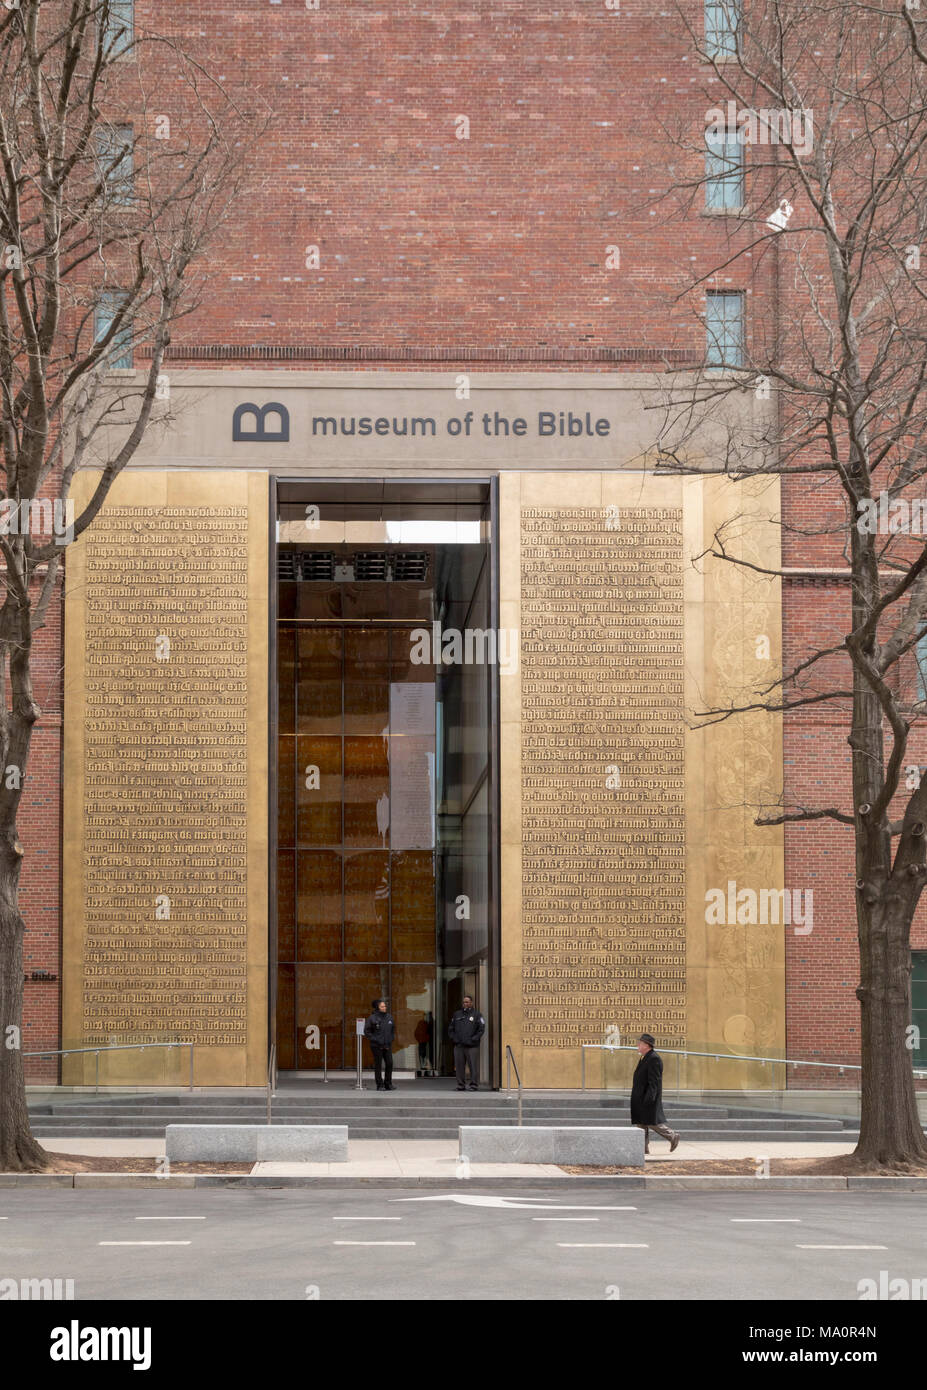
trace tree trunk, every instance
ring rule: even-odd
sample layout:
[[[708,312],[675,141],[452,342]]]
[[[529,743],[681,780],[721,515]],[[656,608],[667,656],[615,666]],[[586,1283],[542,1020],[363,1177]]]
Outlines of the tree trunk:
[[[15,903],[16,887],[12,889],[13,903],[9,902],[9,884],[0,887],[0,1172],[39,1172],[50,1166],[48,1156],[31,1134],[24,1085],[22,1046],[23,963],[24,922]],[[0,874],[10,872],[0,867]]]
[[[904,898],[892,897],[861,910],[860,937],[860,985],[856,992],[861,1004],[861,1057],[862,1065],[860,1138],[854,1156],[867,1166],[883,1168],[923,1167],[927,1162],[927,1143],[918,1115],[908,1031],[910,1023],[910,924]]]

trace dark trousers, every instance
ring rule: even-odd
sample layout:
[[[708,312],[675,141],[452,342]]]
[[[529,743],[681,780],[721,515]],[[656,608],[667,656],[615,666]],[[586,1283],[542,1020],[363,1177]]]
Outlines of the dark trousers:
[[[376,1084],[379,1089],[380,1085],[390,1086],[392,1082],[393,1061],[391,1049],[375,1044],[371,1044],[374,1062],[374,1072]]]
[[[479,1047],[455,1044],[454,1051],[455,1070],[458,1088],[464,1089],[466,1085],[466,1069],[469,1064],[470,1076],[470,1089],[477,1089],[479,1084]]]

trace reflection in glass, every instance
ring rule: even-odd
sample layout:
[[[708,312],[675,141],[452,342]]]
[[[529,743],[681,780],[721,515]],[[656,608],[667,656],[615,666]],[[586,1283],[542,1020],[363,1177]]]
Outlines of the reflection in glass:
[[[355,847],[385,848],[388,844],[389,822],[389,741],[382,737],[345,737],[344,742],[344,841],[346,846]]]
[[[322,1065],[322,1036],[327,1037],[328,1067],[339,1068],[344,1064],[341,1040],[342,1005],[342,967],[338,965],[300,965],[296,967],[297,983],[296,1040],[298,1069],[308,1069]],[[319,1049],[310,1049],[307,1045],[306,1028],[315,1026],[319,1029]]]
[[[302,734],[342,734],[342,640],[339,630],[329,628],[315,629],[302,627],[298,635],[298,732]]]
[[[296,776],[297,798],[297,836],[300,845],[338,845],[342,839],[342,740],[338,737],[300,737],[296,739],[298,768]]]
[[[298,855],[297,899],[298,923],[298,957],[300,961],[340,961],[342,946],[342,859],[337,851],[300,851]]]
[[[389,922],[389,856],[387,851],[366,851],[344,855],[344,959],[355,961],[382,961],[388,958]]]

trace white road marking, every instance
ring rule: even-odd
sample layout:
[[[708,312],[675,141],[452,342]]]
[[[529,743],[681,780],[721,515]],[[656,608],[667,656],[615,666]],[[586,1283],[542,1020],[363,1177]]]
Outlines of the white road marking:
[[[163,1220],[167,1221],[178,1220],[192,1221],[193,1220],[205,1220],[206,1216],[136,1216],[134,1219],[138,1221],[159,1221]]]
[[[531,1220],[539,1222],[598,1222],[599,1217],[535,1217]]]
[[[799,1244],[795,1248],[817,1250],[885,1250],[889,1247],[883,1245],[846,1244]]]
[[[363,1246],[367,1247],[372,1246],[415,1246],[416,1241],[355,1241],[337,1240],[332,1243],[337,1246]]]
[[[437,1202],[448,1201],[471,1206],[516,1210],[584,1211],[637,1211],[637,1206],[610,1206],[568,1205],[540,1202],[525,1198],[494,1197],[489,1195],[443,1194],[435,1196],[400,1199],[389,1199],[393,1202]]]
[[[102,1241],[98,1242],[98,1246],[188,1246],[192,1242],[188,1240],[182,1241]]]
[[[750,1224],[792,1223],[801,1224],[801,1218],[730,1218],[731,1223]]]
[[[651,1248],[646,1244],[616,1243],[564,1243],[558,1242],[558,1248]]]
[[[335,1221],[400,1221],[404,1218],[397,1216],[335,1216],[331,1219]]]

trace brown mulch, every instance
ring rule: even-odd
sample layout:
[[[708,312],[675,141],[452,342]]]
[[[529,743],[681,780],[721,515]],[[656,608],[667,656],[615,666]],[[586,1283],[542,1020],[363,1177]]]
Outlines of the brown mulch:
[[[756,1176],[756,1163],[753,1159],[675,1160],[669,1158],[647,1163],[646,1168],[631,1166],[561,1166],[565,1172],[576,1175],[596,1175],[701,1176]],[[770,1176],[896,1176],[927,1177],[927,1166],[904,1168],[885,1168],[861,1165],[848,1154],[814,1159],[800,1158],[771,1158],[769,1168]]]
[[[78,1155],[51,1153],[49,1157],[51,1162],[45,1173],[118,1173],[155,1174],[165,1169],[158,1169],[158,1160],[154,1157],[118,1157],[99,1155]],[[167,1172],[171,1174],[197,1174],[246,1175],[251,1173],[255,1164],[248,1162],[186,1162],[172,1161]]]

